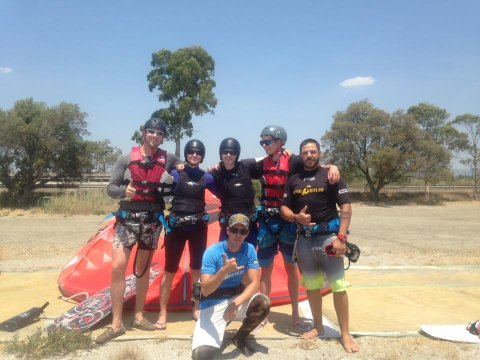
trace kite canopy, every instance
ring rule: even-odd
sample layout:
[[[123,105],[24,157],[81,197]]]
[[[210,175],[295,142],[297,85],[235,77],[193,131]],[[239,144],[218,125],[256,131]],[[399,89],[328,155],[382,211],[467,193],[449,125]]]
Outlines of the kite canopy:
[[[108,287],[111,279],[112,242],[114,231],[115,218],[112,218],[103,223],[101,227],[65,266],[58,277],[58,286],[63,295],[69,297],[74,296],[75,301],[83,301],[85,297],[85,291],[90,296]],[[174,278],[168,307],[170,311],[191,309],[191,279],[189,269],[189,255],[188,246],[186,246],[180,262],[179,269]],[[280,305],[290,302],[287,285],[287,276],[284,269],[282,257],[279,253],[275,259],[272,277],[272,287],[270,296],[272,301],[272,305]],[[208,191],[206,191],[206,209],[210,214],[210,222],[208,228],[208,246],[218,242],[220,229],[217,219],[220,203],[218,199]],[[163,271],[161,275],[151,284],[146,295],[145,310],[159,311],[159,290]],[[152,261],[152,268],[164,270],[165,254],[163,247],[163,236],[159,242],[159,247],[154,253]],[[132,251],[127,269],[126,276],[130,275],[133,271],[133,266],[136,250],[136,245]],[[300,300],[306,299],[305,288],[300,288]],[[132,306],[134,301],[129,301],[127,305]]]

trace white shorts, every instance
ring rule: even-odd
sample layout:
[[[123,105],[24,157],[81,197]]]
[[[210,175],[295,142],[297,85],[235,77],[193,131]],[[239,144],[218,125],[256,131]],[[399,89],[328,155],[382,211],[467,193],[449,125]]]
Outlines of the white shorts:
[[[227,323],[224,318],[224,313],[228,306],[237,297],[233,297],[227,300],[213,306],[200,310],[198,319],[195,326],[192,341],[192,351],[198,347],[206,345],[218,348],[220,348],[222,344]],[[240,305],[234,320],[244,320],[248,306],[255,296],[259,295],[259,292],[252,297],[248,303],[244,303]]]

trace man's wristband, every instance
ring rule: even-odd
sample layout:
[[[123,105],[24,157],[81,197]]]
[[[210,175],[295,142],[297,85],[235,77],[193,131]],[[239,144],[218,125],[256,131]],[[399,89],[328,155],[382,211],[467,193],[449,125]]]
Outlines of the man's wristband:
[[[341,241],[341,242],[345,244],[346,243],[347,243],[348,236],[343,234],[338,234],[337,237],[337,239]]]

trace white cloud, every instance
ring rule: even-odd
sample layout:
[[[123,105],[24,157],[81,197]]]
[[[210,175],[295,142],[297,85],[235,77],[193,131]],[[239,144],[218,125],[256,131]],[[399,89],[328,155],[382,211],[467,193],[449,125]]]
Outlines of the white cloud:
[[[369,76],[363,77],[365,76],[359,76],[353,78],[347,79],[343,81],[339,84],[341,87],[348,88],[357,87],[370,86],[374,84],[375,83],[375,79],[373,77]]]
[[[0,74],[8,74],[13,72],[13,69],[12,69],[8,67],[0,67]]]

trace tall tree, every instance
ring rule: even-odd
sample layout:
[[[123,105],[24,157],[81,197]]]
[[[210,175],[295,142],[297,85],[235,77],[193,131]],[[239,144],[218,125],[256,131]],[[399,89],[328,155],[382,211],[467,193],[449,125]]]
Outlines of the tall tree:
[[[32,98],[17,101],[11,110],[0,110],[0,180],[7,189],[9,197],[19,205],[24,206],[29,205],[34,199],[34,190],[51,181],[60,181],[64,178],[79,178],[82,165],[82,159],[85,155],[85,144],[81,136],[87,135],[85,118],[86,114],[80,110],[77,105],[63,102],[58,105],[50,107],[43,103],[36,102]]]
[[[159,110],[154,114],[166,121],[169,139],[175,141],[176,147],[175,154],[180,157],[180,141],[185,135],[191,136],[193,129],[191,121],[193,115],[200,116],[208,113],[212,113],[217,103],[213,90],[216,84],[212,78],[214,74],[214,60],[202,47],[194,46],[186,48],[182,48],[172,52],[166,49],[153,53],[151,64],[153,68],[147,76],[150,91],[159,90],[158,100],[167,104],[167,108]]]
[[[359,176],[364,178],[374,198],[377,198],[381,190],[387,185],[408,177],[417,169],[418,163],[416,156],[417,146],[422,136],[422,131],[417,127],[414,119],[401,111],[390,114],[373,106],[369,101],[366,100],[350,104],[345,112],[338,112],[334,115],[334,119],[331,129],[323,136],[322,141],[327,147],[325,154],[328,159],[342,167],[342,171],[348,176]]]
[[[423,180],[427,190],[429,185],[434,183],[440,179],[445,178],[450,172],[450,163],[452,156],[452,151],[463,149],[462,135],[448,122],[449,114],[446,110],[434,105],[426,103],[420,103],[407,109],[407,114],[412,115],[419,127],[424,130],[424,134],[421,140],[418,153],[419,165],[414,177]]]
[[[480,116],[476,115],[468,114],[462,114],[464,115],[457,116],[452,123],[452,124],[460,126],[465,130],[467,137],[467,145],[465,146],[465,150],[469,157],[469,158],[462,161],[463,164],[467,165],[471,168],[474,178],[474,198],[478,200],[478,184],[479,180],[480,144]]]

